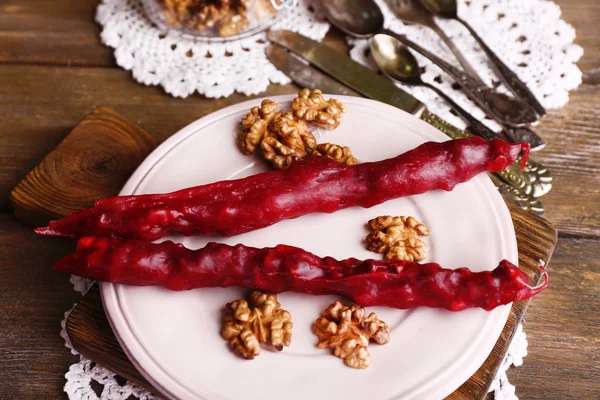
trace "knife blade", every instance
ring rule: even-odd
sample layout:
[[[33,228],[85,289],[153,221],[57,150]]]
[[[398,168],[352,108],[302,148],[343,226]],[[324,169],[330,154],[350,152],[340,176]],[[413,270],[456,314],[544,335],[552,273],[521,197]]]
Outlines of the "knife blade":
[[[341,83],[364,96],[389,104],[417,116],[425,109],[425,105],[417,99],[378,74],[325,45],[297,33],[283,30],[271,30],[266,34],[269,40],[282,46],[296,54],[314,66]]]
[[[299,86],[311,89],[319,89],[324,93],[362,97],[361,94],[339,83],[338,81],[315,69],[307,62],[280,46],[275,44],[272,44],[267,47],[266,52],[267,57],[272,64],[286,75],[295,83]]]

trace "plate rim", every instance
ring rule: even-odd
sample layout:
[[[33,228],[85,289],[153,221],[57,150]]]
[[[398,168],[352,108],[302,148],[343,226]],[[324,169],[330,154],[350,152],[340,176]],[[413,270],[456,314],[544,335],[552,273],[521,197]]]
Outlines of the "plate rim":
[[[107,282],[99,282],[102,301],[106,315],[114,334],[126,355],[145,379],[165,396],[174,399],[181,397],[199,399],[214,399],[215,393],[193,392],[169,375],[136,339],[120,305],[117,292],[120,285]],[[234,104],[200,118],[185,126],[161,144],[148,155],[131,176],[121,190],[120,195],[131,194],[159,162],[164,157],[179,144],[214,122],[242,110],[248,110],[267,98],[279,102],[288,102],[294,99],[296,95],[283,95],[257,98]],[[506,258],[516,262],[518,258],[518,252],[513,222],[509,209],[489,177],[485,176],[481,179],[483,186],[489,186],[482,191],[491,202],[495,202],[504,206],[492,208],[497,220],[504,220],[510,225],[510,229],[506,229],[511,237],[506,237],[506,232],[502,232],[505,242],[505,246],[509,253]],[[392,113],[402,113],[414,122],[418,131],[426,130],[426,136],[433,136],[441,141],[450,140],[442,132],[411,114],[394,107],[378,101],[358,97],[338,95],[332,95],[342,101],[362,103],[374,107],[387,109]],[[446,396],[465,382],[461,381],[459,385],[450,390],[442,388],[433,389],[427,396]],[[176,383],[176,388],[168,388],[153,377],[158,373],[169,381]],[[506,318],[502,318],[502,328],[497,332],[499,337],[510,312],[511,303],[504,306]],[[475,370],[466,377],[465,381],[479,369],[490,353],[486,353],[481,363],[477,363]],[[422,390],[416,393],[410,394],[411,398],[422,395]],[[148,366],[157,367],[151,372],[147,371]],[[129,340],[123,339],[122,334],[128,334]],[[492,322],[490,317],[486,325]],[[493,342],[495,344],[498,338],[496,337]]]

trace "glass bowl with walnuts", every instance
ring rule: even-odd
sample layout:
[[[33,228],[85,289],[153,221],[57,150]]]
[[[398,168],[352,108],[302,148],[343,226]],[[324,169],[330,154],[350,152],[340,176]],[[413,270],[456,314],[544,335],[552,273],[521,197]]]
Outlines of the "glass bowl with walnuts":
[[[266,29],[275,21],[281,10],[295,5],[298,0],[142,0],[146,13],[152,22],[162,29],[169,30],[174,30],[184,34],[211,41],[218,40],[231,40],[251,35]]]

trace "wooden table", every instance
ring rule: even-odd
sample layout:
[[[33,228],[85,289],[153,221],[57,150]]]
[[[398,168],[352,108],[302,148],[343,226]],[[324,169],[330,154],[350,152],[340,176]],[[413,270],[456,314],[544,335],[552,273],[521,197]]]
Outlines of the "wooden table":
[[[171,98],[159,88],[143,86],[134,82],[129,73],[117,67],[111,51],[99,42],[99,28],[94,22],[96,0],[3,0],[0,7],[0,275],[0,399],[65,398],[62,390],[69,365],[77,360],[64,346],[64,341],[58,334],[63,315],[79,298],[64,275],[50,271],[49,266],[74,248],[71,242],[38,237],[13,217],[8,201],[9,190],[96,105],[110,106],[162,141],[192,121],[225,106],[248,99],[240,94],[218,100],[206,99],[196,95],[184,100]],[[600,204],[600,42],[600,3],[595,0],[559,0],[565,18],[577,31],[577,42],[585,48],[585,54],[579,64],[584,73],[584,84],[572,95],[568,106],[550,113],[536,129],[549,143],[536,157],[552,169],[556,187],[543,199],[547,210],[546,216],[560,231],[558,248],[550,265],[551,286],[533,300],[526,316],[525,328],[528,335],[529,353],[523,366],[509,370],[509,377],[521,399],[598,399],[600,395]],[[263,96],[296,92],[297,87],[272,85]],[[343,48],[340,34],[333,32],[328,39]]]

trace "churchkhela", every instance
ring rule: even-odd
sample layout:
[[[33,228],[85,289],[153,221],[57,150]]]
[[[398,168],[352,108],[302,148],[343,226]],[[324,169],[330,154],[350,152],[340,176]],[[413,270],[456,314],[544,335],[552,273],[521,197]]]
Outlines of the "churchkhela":
[[[177,291],[199,288],[238,286],[277,294],[289,291],[318,295],[330,294],[343,296],[362,306],[385,306],[401,309],[422,306],[458,311],[471,308],[490,310],[502,305],[534,296],[548,285],[548,276],[544,265],[539,265],[545,281],[538,286],[532,287],[526,274],[507,260],[502,260],[496,268],[490,271],[474,272],[466,268],[446,269],[435,263],[421,263],[396,260],[360,260],[353,258],[338,260],[331,257],[320,257],[299,248],[283,245],[272,248],[252,248],[240,244],[232,246],[212,242],[200,250],[192,250],[171,241],[152,243],[128,239],[85,237],[78,241],[77,250],[54,265],[54,269],[90,279],[137,286],[160,286]]]
[[[118,196],[97,201],[92,208],[71,214],[59,220],[50,222],[48,227],[35,229],[38,234],[74,238],[89,236],[116,238],[128,238],[151,241],[173,234],[192,235],[214,235],[231,236],[266,227],[286,219],[294,219],[310,213],[331,213],[350,207],[371,207],[391,199],[418,194],[437,189],[450,191],[458,184],[469,180],[478,174],[503,170],[515,161],[524,149],[523,163],[530,148],[525,143],[511,144],[499,139],[489,141],[476,137],[440,142],[428,142],[393,158],[375,162],[367,162],[349,166],[325,157],[313,157],[295,162],[287,169],[266,172],[240,179],[222,181],[165,194]]]

